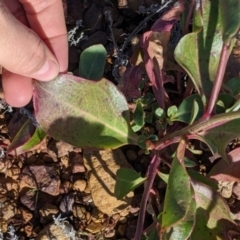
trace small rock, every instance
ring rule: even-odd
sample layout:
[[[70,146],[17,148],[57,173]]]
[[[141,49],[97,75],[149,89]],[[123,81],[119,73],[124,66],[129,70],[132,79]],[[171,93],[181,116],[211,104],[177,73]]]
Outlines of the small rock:
[[[61,225],[56,225],[53,223],[49,225],[48,225],[41,231],[40,232],[37,237],[36,240],[53,240],[53,236],[55,240],[71,240],[72,238],[68,235],[67,230],[69,230],[71,229],[71,225],[70,224],[65,222],[65,223],[60,226]],[[63,231],[63,228],[65,228],[65,231]]]
[[[232,193],[236,199],[240,200],[240,183],[238,182],[236,182],[233,187],[232,192]]]
[[[69,152],[73,151],[74,147],[71,145],[67,143],[61,141],[57,141],[53,139],[52,138],[49,142],[47,147],[49,155],[54,157],[58,157],[60,158],[66,155],[68,155]]]
[[[1,221],[1,231],[2,233],[6,233],[8,230],[8,222],[3,219]]]
[[[24,220],[24,224],[25,223],[29,222],[32,218],[33,216],[31,212],[21,207],[20,209],[19,209],[22,216],[22,219]]]
[[[126,225],[124,224],[120,224],[117,229],[117,233],[121,236],[124,236],[125,234],[126,229]]]
[[[125,224],[127,221],[127,217],[122,216],[121,218],[120,216],[119,223]]]
[[[58,170],[57,172],[56,166],[47,166],[41,165],[39,166],[33,166],[25,167],[22,172],[21,174],[20,189],[24,188],[22,187],[27,187],[40,190],[41,191],[45,192],[51,195],[58,195],[59,193],[60,182],[59,175]]]
[[[112,230],[105,232],[104,237],[107,238],[113,238],[115,235],[115,231],[113,228]]]
[[[28,238],[29,237],[32,235],[33,230],[33,226],[29,225],[25,225],[27,226],[24,226],[24,230]]]
[[[70,181],[66,180],[67,181],[61,182],[60,189],[60,193],[62,194],[70,192],[72,189],[72,183]]]
[[[20,170],[18,166],[13,166],[9,169],[7,169],[6,175],[14,180],[17,180],[18,179],[20,174]]]
[[[86,227],[86,231],[87,231],[92,234],[95,234],[101,232],[104,228],[105,227],[102,223],[98,222],[99,223],[92,222]]]
[[[234,182],[224,181],[219,181],[218,185],[219,191],[222,196],[222,197],[226,198],[230,198],[231,197],[233,188]]]
[[[62,200],[59,207],[61,211],[65,213],[70,213],[68,212],[72,211],[72,209],[74,201],[74,197],[72,193],[68,193],[70,194],[65,195]]]
[[[78,204],[75,204],[74,202],[73,207],[73,215],[80,220],[84,220],[86,219],[86,215],[87,211],[86,210],[82,205]]]
[[[116,223],[120,218],[120,214],[115,214],[111,217]]]
[[[39,211],[39,212],[41,219],[41,223],[47,223],[45,222],[50,221],[54,218],[52,217],[58,215],[59,211],[57,207],[56,206],[52,204],[46,203]]]
[[[82,192],[86,189],[87,183],[85,180],[79,179],[80,180],[76,180],[73,185],[73,190]]]
[[[108,215],[112,215],[120,212],[127,208],[131,202],[133,196],[133,192],[130,192],[127,196],[118,201],[114,194],[114,190],[116,182],[116,173],[118,169],[123,168],[131,168],[131,165],[127,161],[120,149],[116,149],[114,150],[109,150],[95,151],[88,153],[84,153],[84,164],[88,171],[88,185],[91,192],[92,197],[94,205],[102,212]]]
[[[93,208],[91,215],[92,219],[91,217],[92,221],[94,221],[96,223],[102,222],[102,221],[104,217],[103,213],[98,210],[97,208]]]
[[[91,193],[91,192],[88,185],[87,185],[84,191],[84,192],[88,194]]]
[[[7,221],[8,220],[12,218],[17,212],[17,207],[15,203],[8,201],[7,201],[3,203],[1,210],[1,214],[3,219]]]
[[[69,157],[66,155],[60,158],[60,160],[62,165],[62,167],[63,165],[66,170],[68,168],[70,164]]]
[[[86,170],[83,163],[83,159],[81,155],[79,153],[75,153],[74,152],[70,153],[71,168],[72,173],[82,173],[86,172]]]
[[[21,191],[20,196],[20,201],[23,205],[29,209],[29,210],[34,211],[36,206],[35,201],[36,196],[35,198],[36,191],[32,191],[34,190],[27,188],[25,188]]]

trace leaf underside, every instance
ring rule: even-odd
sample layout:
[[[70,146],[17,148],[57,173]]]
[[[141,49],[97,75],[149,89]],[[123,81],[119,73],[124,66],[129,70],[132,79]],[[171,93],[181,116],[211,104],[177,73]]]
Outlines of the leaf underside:
[[[43,82],[35,81],[34,86],[34,94],[33,99],[36,119],[45,132],[58,140],[62,140],[77,147],[113,148],[128,144],[136,144],[137,137],[130,127],[129,120],[129,112],[127,103],[124,97],[113,84],[105,79],[96,82],[66,74],[61,74],[55,79],[49,82]]]

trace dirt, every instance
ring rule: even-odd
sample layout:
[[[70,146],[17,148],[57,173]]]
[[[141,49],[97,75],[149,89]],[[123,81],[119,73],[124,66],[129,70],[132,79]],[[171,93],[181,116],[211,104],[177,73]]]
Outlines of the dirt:
[[[71,235],[66,233],[66,229],[71,232],[72,227],[78,234],[79,239],[132,239],[136,228],[138,212],[143,191],[143,186],[128,194],[124,200],[117,200],[113,194],[117,169],[124,167],[133,168],[143,176],[146,172],[151,156],[144,153],[142,149],[135,146],[127,146],[117,150],[99,151],[92,151],[76,148],[68,144],[47,137],[38,147],[31,151],[18,156],[14,155],[8,155],[4,153],[16,131],[16,125],[21,125],[19,110],[14,109],[12,113],[2,110],[0,117],[0,133],[2,146],[0,164],[0,229],[5,235],[9,230],[9,226],[13,227],[19,239],[54,239],[71,239]],[[83,30],[87,37],[75,46],[69,46],[69,70],[78,76],[78,65],[80,53],[86,48],[94,44],[103,44],[108,52],[108,63],[105,69],[104,76],[116,84],[116,80],[112,73],[115,51],[109,27],[111,21],[114,38],[117,45],[123,44],[126,35],[132,32],[142,19],[136,12],[143,1],[105,0],[63,0],[67,27],[69,31],[75,27],[77,21],[82,20]],[[240,191],[239,183],[231,182],[222,182],[219,191],[227,200],[236,219],[240,219]],[[161,210],[165,192],[166,186],[159,178],[154,185],[158,198],[153,205],[149,204],[146,216],[146,227],[151,223],[155,213],[153,209]],[[234,63],[239,62],[238,47],[230,58]],[[145,0],[145,7],[162,2],[156,0]],[[200,162],[198,166],[214,165],[207,159]],[[126,54],[134,49],[133,41],[126,50]],[[107,10],[111,13],[111,20],[104,14]],[[228,75],[233,74],[233,70],[229,67]],[[163,173],[166,165],[161,165]]]

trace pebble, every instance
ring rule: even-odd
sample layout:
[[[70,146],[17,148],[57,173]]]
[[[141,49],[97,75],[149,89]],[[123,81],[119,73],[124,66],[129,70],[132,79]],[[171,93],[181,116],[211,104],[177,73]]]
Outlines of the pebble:
[[[74,201],[74,197],[72,193],[68,193],[70,194],[65,195],[62,200],[60,204],[59,208],[62,212],[67,213],[71,212],[72,210],[73,205]]]
[[[78,204],[75,204],[74,202],[73,207],[73,211],[72,209],[74,217],[78,218],[80,220],[86,220],[86,215],[87,211],[86,210],[82,205]]]
[[[26,224],[28,222],[32,219],[33,215],[31,212],[21,207],[20,209],[19,209],[22,216],[22,218]]]
[[[116,233],[114,229],[113,229],[109,231],[104,234],[104,237],[107,238],[113,238],[114,237]]]
[[[88,171],[88,183],[91,193],[94,205],[102,212],[108,215],[112,215],[123,211],[128,207],[131,202],[133,196],[133,192],[131,192],[126,196],[118,201],[114,194],[114,190],[116,182],[116,173],[118,169],[123,168],[132,168],[130,164],[127,161],[124,155],[120,149],[116,149],[114,150],[107,150],[95,151],[84,153],[84,164]]]
[[[86,227],[86,231],[87,231],[92,234],[95,234],[101,232],[104,228],[105,227],[101,222],[95,223],[97,222],[92,222]]]
[[[80,180],[76,180],[73,184],[73,190],[82,192],[86,189],[87,183],[85,180],[79,179]]]
[[[53,218],[53,214],[54,216],[58,215],[59,211],[57,207],[56,206],[52,204],[46,203],[39,211],[39,213],[41,218],[41,222],[44,223],[48,221],[51,221]]]

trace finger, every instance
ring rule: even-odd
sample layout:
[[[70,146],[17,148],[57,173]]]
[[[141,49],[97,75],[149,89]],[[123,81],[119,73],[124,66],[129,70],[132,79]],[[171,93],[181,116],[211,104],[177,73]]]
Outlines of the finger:
[[[0,43],[0,64],[6,69],[14,73],[33,78],[41,80],[50,80],[57,76],[59,70],[58,65],[54,56],[41,39],[31,30],[18,21],[9,11],[5,5],[5,4],[0,1],[0,33],[5,33],[1,34]]]
[[[3,1],[7,7],[14,17],[18,19],[20,22],[29,27],[29,25],[25,14],[25,10],[23,8],[22,4],[17,0],[3,0]]]
[[[31,27],[40,37],[53,52],[57,59],[59,64],[60,72],[66,72],[68,64],[68,50],[67,33],[65,24],[63,8],[62,4],[62,0],[19,0],[22,4],[25,10],[28,21]]]
[[[4,94],[5,101],[9,104],[14,107],[21,107],[27,105],[30,101],[32,97],[32,82],[31,78],[26,77],[15,74],[10,72],[5,69],[4,69],[2,73],[2,83]],[[27,26],[29,26],[24,10],[21,3],[17,0],[4,0],[4,2],[7,7],[14,17],[16,18],[22,23]]]
[[[33,87],[31,78],[26,77],[12,73],[3,69],[2,76],[2,83],[4,94],[5,101],[9,104],[14,107],[21,107],[27,105],[30,101],[32,97]]]

